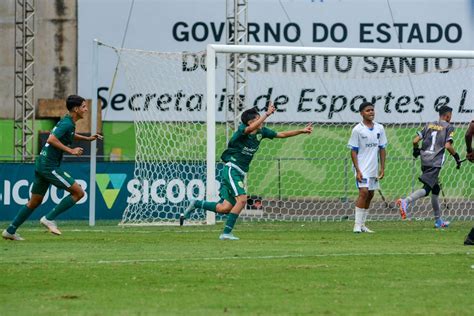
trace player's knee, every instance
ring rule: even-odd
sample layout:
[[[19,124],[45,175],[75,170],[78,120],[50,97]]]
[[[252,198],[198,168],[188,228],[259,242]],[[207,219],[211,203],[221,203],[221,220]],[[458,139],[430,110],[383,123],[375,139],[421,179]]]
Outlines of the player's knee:
[[[29,200],[27,204],[27,207],[30,209],[36,209],[41,203],[41,201],[31,200]]]
[[[226,213],[226,214],[230,212],[233,206],[229,203],[221,203],[216,206],[218,212],[221,213]]]
[[[247,203],[247,195],[241,195],[236,198],[236,202],[239,206],[243,208]]]
[[[75,190],[72,192],[71,193],[72,196],[75,201],[78,201],[83,198],[85,194],[84,190],[80,187],[79,188]]]
[[[432,194],[437,195],[439,195],[441,189],[439,185],[437,184],[433,187],[432,192]]]
[[[367,190],[359,190],[359,198],[363,200],[367,200],[369,196],[369,191]]]
[[[425,196],[428,196],[429,195],[431,191],[431,187],[425,184],[423,188],[424,189],[426,193],[425,192]]]

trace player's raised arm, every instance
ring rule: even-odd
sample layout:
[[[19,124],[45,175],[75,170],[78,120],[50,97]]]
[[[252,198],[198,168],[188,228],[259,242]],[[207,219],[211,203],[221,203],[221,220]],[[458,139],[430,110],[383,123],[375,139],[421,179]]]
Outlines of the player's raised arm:
[[[245,128],[244,133],[246,134],[250,134],[260,128],[265,120],[271,115],[275,112],[276,109],[272,102],[270,102],[267,111],[262,115],[257,118],[253,121],[251,121],[249,125]]]
[[[288,131],[280,132],[277,133],[276,138],[286,138],[296,136],[302,134],[311,134],[313,130],[313,128],[312,123],[308,123],[303,129],[293,130]]]

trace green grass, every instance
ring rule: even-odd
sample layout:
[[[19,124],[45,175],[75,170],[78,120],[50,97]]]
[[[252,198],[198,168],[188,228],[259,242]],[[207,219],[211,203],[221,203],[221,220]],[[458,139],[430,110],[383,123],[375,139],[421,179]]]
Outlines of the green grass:
[[[369,225],[377,234],[351,234],[352,221],[340,222],[286,223],[238,223],[235,232],[242,240],[234,242],[217,240],[222,227],[220,223],[214,226],[121,228],[110,222],[99,222],[98,226],[90,228],[83,222],[59,222],[64,234],[58,237],[45,233],[34,223],[27,222],[19,231],[27,240],[23,242],[2,241],[0,251],[0,315],[48,315],[52,314],[91,315],[319,315],[371,314],[386,315],[472,315],[474,304],[472,297],[472,286],[474,279],[474,248],[461,245],[463,240],[474,222],[456,222],[447,230],[434,230],[431,222],[374,222]]]

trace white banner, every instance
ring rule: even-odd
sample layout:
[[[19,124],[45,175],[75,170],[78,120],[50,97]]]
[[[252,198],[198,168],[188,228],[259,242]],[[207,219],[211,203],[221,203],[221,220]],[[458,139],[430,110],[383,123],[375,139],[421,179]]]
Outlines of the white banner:
[[[425,64],[422,59],[403,61],[397,59],[371,58],[357,63],[348,62],[346,58],[328,60],[326,67],[348,78],[342,86],[339,80],[326,79],[323,60],[319,69],[313,69],[312,60],[297,61],[296,76],[265,81],[265,75],[253,76],[256,70],[292,71],[293,63],[282,56],[269,60],[264,56],[253,56],[249,62],[249,85],[253,85],[247,97],[247,106],[256,105],[263,109],[266,100],[273,100],[283,115],[275,115],[272,119],[279,120],[330,122],[355,122],[361,120],[356,108],[363,100],[376,103],[377,120],[381,122],[418,122],[436,119],[436,108],[446,103],[454,109],[454,121],[469,121],[473,117],[474,107],[472,67],[460,72],[447,60],[429,60],[429,75],[399,79],[384,80],[384,76],[410,72],[409,62],[415,63],[416,73],[422,72]],[[248,44],[269,45],[384,48],[472,50],[472,9],[468,0],[443,1],[423,0],[414,1],[392,0],[389,7],[387,2],[374,0],[308,1],[267,1],[249,1]],[[175,73],[187,75],[200,81],[192,89],[178,84],[173,78],[155,88],[135,87],[132,92],[124,82],[124,69],[118,68],[115,86],[110,88],[118,60],[112,50],[100,49],[99,86],[98,94],[103,104],[103,121],[132,121],[137,113],[141,118],[166,121],[187,120],[205,120],[205,87],[202,81],[205,76],[204,67],[192,58],[176,65]],[[158,51],[203,51],[207,43],[225,43],[225,1],[214,0],[198,1],[157,1],[135,0],[124,47]],[[79,94],[91,98],[91,40],[95,38],[120,47],[131,2],[127,0],[102,1],[79,0]],[[217,88],[218,121],[224,119],[225,103],[221,86]],[[361,85],[356,78],[363,75],[370,77],[367,84]],[[158,116],[149,116],[150,106],[159,112]],[[313,73],[313,80],[308,80],[308,73]],[[432,73],[440,69],[447,70],[442,73]],[[140,75],[146,78],[146,68]],[[217,82],[223,82],[222,76]]]

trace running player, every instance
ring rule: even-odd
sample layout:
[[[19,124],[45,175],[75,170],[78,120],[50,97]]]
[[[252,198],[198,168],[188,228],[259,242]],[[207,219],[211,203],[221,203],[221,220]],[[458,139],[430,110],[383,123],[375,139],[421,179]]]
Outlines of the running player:
[[[6,239],[19,241],[24,240],[16,231],[41,203],[46,192],[50,184],[54,185],[59,188],[68,191],[70,194],[63,198],[60,203],[47,214],[40,219],[40,223],[48,229],[52,234],[61,235],[54,219],[59,215],[73,206],[84,196],[84,192],[81,186],[66,172],[61,169],[60,166],[64,151],[70,155],[81,156],[84,149],[80,147],[70,148],[71,143],[75,140],[83,140],[92,141],[103,138],[98,134],[89,137],[80,135],[75,132],[75,124],[78,120],[82,119],[88,110],[84,98],[76,95],[70,95],[66,101],[66,105],[68,112],[54,127],[38,157],[35,164],[35,177],[30,198],[26,205],[22,207],[10,225],[2,233],[2,237]]]
[[[439,117],[439,121],[426,124],[413,140],[413,158],[421,157],[421,165],[422,175],[418,178],[423,184],[423,188],[417,190],[405,199],[398,199],[396,203],[399,208],[402,219],[406,219],[409,216],[408,211],[408,206],[412,203],[421,198],[427,196],[431,193],[431,202],[433,209],[435,220],[435,228],[441,228],[448,227],[449,223],[441,218],[441,212],[439,200],[439,194],[441,189],[439,183],[439,175],[443,164],[445,160],[445,148],[454,157],[458,170],[461,165],[460,157],[452,145],[453,141],[454,128],[450,123],[452,116],[452,109],[448,106],[442,106],[438,109]],[[419,141],[423,141],[420,149],[419,145]]]

